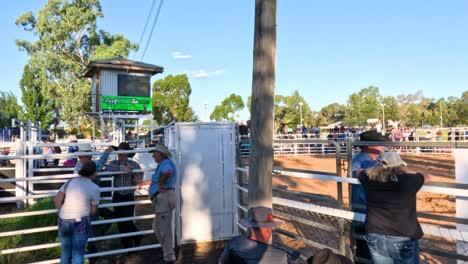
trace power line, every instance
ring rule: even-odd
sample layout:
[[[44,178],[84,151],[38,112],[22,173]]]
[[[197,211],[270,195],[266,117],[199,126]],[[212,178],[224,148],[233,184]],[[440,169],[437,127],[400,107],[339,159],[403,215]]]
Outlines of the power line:
[[[156,2],[156,0],[153,0],[151,6],[149,14],[147,16],[143,31],[138,42],[138,47],[140,47],[145,34],[147,29],[147,27],[151,17],[152,17],[153,12]],[[133,55],[134,60],[136,56],[136,51]]]
[[[152,37],[153,32],[157,21],[160,14],[161,8],[164,1],[165,0],[160,0],[159,5],[157,10],[156,15],[153,22],[149,37],[148,37],[146,45],[140,60],[143,60]]]

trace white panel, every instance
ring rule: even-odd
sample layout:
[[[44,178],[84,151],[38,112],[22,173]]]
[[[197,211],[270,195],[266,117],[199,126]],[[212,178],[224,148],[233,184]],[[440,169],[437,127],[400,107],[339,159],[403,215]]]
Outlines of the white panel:
[[[468,184],[468,149],[454,149],[455,159],[455,173],[457,183]],[[463,218],[468,218],[468,197],[457,197],[456,202],[456,217]],[[457,241],[457,253],[467,255],[468,246],[468,242]],[[464,232],[468,231],[468,225],[462,224],[457,224],[457,230],[460,231],[464,231]],[[456,263],[462,263],[464,262],[458,261]]]
[[[103,70],[102,72],[101,70],[101,93],[102,95],[113,96],[117,96],[117,76],[119,73],[123,73],[124,72],[108,71]]]
[[[229,124],[206,124],[194,123],[186,124],[176,124],[179,138],[178,147],[179,159],[180,191],[181,195],[180,202],[182,240],[209,241],[233,237],[236,232],[234,220],[233,183],[235,160],[235,150],[231,144],[233,133],[233,126]]]
[[[92,94],[91,92],[92,100],[92,112],[96,112],[96,74],[94,74],[92,78]]]

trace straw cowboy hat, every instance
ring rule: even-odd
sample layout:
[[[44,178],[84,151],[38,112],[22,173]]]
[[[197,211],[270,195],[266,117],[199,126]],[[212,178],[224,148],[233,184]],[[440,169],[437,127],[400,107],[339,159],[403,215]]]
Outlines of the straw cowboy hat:
[[[400,155],[398,152],[392,151],[390,152],[385,152],[380,155],[377,159],[377,160],[382,167],[387,168],[392,168],[402,166],[407,166],[407,163],[401,159]]]
[[[243,220],[241,224],[245,227],[259,228],[264,227],[275,227],[281,224],[281,222],[275,221],[274,220],[272,213],[272,209],[267,207],[260,206],[258,207],[254,207],[249,209],[248,212],[248,217]]]
[[[159,152],[160,153],[164,155],[169,158],[173,156],[172,155],[170,152],[164,145],[160,144],[158,145],[156,145],[153,150],[149,151],[149,153]]]
[[[78,151],[81,152],[91,152],[92,150],[92,148],[90,144],[88,143],[80,143],[82,144],[78,144]]]
[[[132,150],[134,149],[130,147],[129,143],[125,142],[121,142],[118,146],[112,146],[112,147],[115,151],[122,150]],[[130,157],[130,158],[134,156],[136,154],[134,153],[127,153],[128,157]]]

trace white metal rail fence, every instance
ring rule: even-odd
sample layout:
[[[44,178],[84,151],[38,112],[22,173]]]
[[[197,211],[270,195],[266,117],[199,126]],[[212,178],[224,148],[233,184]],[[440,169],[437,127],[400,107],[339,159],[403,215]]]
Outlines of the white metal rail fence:
[[[305,139],[300,137],[291,139],[279,137],[281,139],[274,139],[274,155],[281,156],[317,155],[333,154],[337,151],[335,145],[329,142],[333,141],[339,144],[341,153],[346,154],[348,150],[346,146],[357,139],[356,137],[336,138],[329,140],[322,140],[311,138]],[[468,143],[468,138],[467,140],[453,141],[407,141],[393,142],[397,144],[403,143],[401,146],[394,148],[402,153],[409,154],[432,154],[437,155],[444,154],[453,155],[453,150],[457,144]],[[248,156],[250,152],[250,138],[243,136],[239,142],[239,152],[241,156]],[[351,152],[355,152],[352,148]]]
[[[16,156],[1,156],[0,160],[16,160],[16,178],[10,178],[4,177],[0,179],[0,184],[10,183],[16,185],[13,193],[12,189],[0,190],[5,196],[5,192],[10,191],[10,197],[5,197],[0,198],[0,204],[6,213],[5,205],[15,203],[20,206],[25,205],[30,205],[41,199],[55,196],[58,188],[39,190],[35,190],[35,184],[54,184],[59,186],[68,179],[78,175],[73,174],[73,168],[34,168],[34,161],[45,159],[60,159],[76,157],[80,155],[99,155],[103,152],[95,152],[42,155],[27,155],[33,153],[35,147],[51,146],[60,144],[23,144],[17,147]],[[57,225],[41,226],[40,220],[32,227],[22,229],[17,225],[11,225],[14,229],[7,230],[1,225],[0,230],[0,262],[15,262],[15,254],[35,252],[41,250],[60,247],[60,243],[57,236],[50,241],[34,244],[27,243],[20,245],[8,244],[8,241],[17,241],[22,236],[35,234],[40,236],[49,232],[53,232],[57,235]],[[136,232],[107,234],[90,238],[88,242],[103,241],[109,241],[125,237],[154,234],[150,222],[154,217],[154,211],[149,209],[147,214],[136,215],[132,217],[110,219],[93,221],[92,226],[109,224],[127,221],[138,221],[146,228]],[[6,223],[16,222],[20,219],[35,218],[31,221],[36,221],[37,217],[56,214],[57,210],[53,208],[44,208],[36,210],[27,210],[21,211],[13,210],[9,210],[14,212],[0,214],[0,221],[6,221]],[[111,244],[116,247],[90,254],[86,254],[85,258],[92,258],[161,247],[160,244],[152,243],[141,246],[129,248],[117,248],[121,245],[116,243]],[[151,204],[149,200],[144,197],[131,202],[114,203],[103,201],[98,208],[110,208],[131,205],[139,206]],[[28,260],[28,262],[39,261],[33,263],[59,263],[58,255],[51,255],[46,259],[40,259]],[[111,187],[100,188],[101,193],[123,190],[137,190],[137,186],[115,188]],[[101,172],[97,174],[104,180],[112,182],[112,177],[105,176],[114,175],[124,172]],[[148,152],[149,148],[130,151],[116,151],[111,154]],[[154,168],[140,170],[133,170],[133,172],[143,172],[154,171]],[[35,176],[35,172],[57,175]]]
[[[352,257],[350,242],[350,235],[355,239],[364,239],[356,234],[350,234],[350,224],[354,221],[364,222],[365,215],[352,212],[349,207],[349,203],[343,200],[343,184],[347,184],[349,189],[354,184],[360,184],[358,180],[351,177],[351,155],[348,156],[348,177],[342,175],[341,148],[337,143],[329,142],[337,148],[336,157],[337,173],[332,173],[275,167],[272,174],[296,178],[310,179],[318,181],[335,182],[337,187],[336,198],[326,196],[313,190],[304,193],[281,189],[273,188],[273,205],[274,215],[285,223],[277,228],[273,242],[278,245],[299,250],[306,258],[323,248],[329,248],[334,251]],[[418,212],[418,218],[431,221],[421,224],[425,235],[420,242],[422,255],[440,257],[443,263],[461,261],[468,261],[468,232],[457,228],[458,224],[468,224],[468,219],[423,212]],[[246,216],[248,205],[247,201],[248,185],[248,164],[245,157],[241,157],[237,171],[238,210],[239,220]],[[422,187],[421,192],[443,194],[451,197],[468,198],[468,184],[462,184],[442,182],[428,182]],[[468,148],[468,142],[397,142],[382,143],[392,148],[409,147],[433,147]],[[355,145],[375,145],[375,142],[362,142],[356,141],[347,145],[348,151]],[[296,140],[292,143],[300,144],[303,140]],[[246,229],[238,221],[239,229]],[[369,260],[361,260],[370,264]]]

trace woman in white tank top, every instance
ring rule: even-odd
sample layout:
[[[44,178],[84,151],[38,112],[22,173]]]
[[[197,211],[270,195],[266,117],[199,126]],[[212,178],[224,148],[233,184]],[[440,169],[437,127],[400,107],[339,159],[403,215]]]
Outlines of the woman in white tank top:
[[[71,263],[75,264],[84,263],[85,246],[89,237],[91,225],[90,215],[96,214],[100,198],[100,194],[99,187],[91,181],[96,177],[97,171],[96,164],[92,161],[84,164],[82,168],[79,172],[79,177],[73,178],[66,182],[60,189],[55,198],[55,206],[59,209],[58,228],[59,235],[61,242],[61,256],[60,263],[65,264]]]

